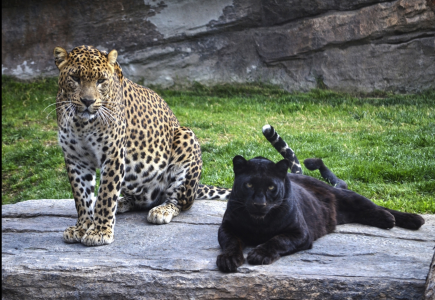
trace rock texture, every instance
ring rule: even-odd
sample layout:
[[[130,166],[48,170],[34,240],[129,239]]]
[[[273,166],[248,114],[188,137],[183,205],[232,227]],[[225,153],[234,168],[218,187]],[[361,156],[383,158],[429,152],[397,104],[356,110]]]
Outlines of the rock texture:
[[[245,263],[236,274],[224,274],[218,271],[215,264],[216,256],[221,252],[217,240],[217,231],[227,203],[216,201],[197,201],[191,210],[180,215],[167,225],[151,225],[146,222],[146,215],[143,211],[118,215],[114,244],[100,247],[86,247],[80,244],[67,244],[62,241],[62,233],[66,226],[74,224],[76,215],[73,200],[35,200],[2,207],[2,299],[217,299],[424,299],[425,283],[435,244],[435,215],[425,215],[426,223],[418,232],[396,228],[385,230],[354,224],[339,226],[335,232],[316,241],[312,249],[282,258],[270,266],[251,266]]]
[[[434,253],[428,276],[427,276],[425,292],[425,299],[427,300],[431,300],[435,299],[435,253]]]
[[[68,1],[43,0],[39,1],[2,1],[2,74],[12,75],[25,79],[40,76],[56,76],[57,72],[51,56],[54,46],[61,46],[69,50],[76,46],[84,44],[93,45],[103,50],[117,49],[120,55],[119,60],[127,76],[133,80],[165,86],[188,85],[196,81],[206,84],[256,81],[277,84],[288,90],[307,90],[321,85],[335,90],[358,91],[389,90],[399,92],[415,92],[435,87],[435,4],[433,0],[360,0],[352,1],[342,0],[308,1],[290,0],[180,0]]]

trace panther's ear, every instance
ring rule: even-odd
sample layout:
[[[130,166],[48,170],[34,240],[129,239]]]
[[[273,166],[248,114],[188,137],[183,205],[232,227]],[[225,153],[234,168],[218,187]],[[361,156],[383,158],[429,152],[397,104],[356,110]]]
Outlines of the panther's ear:
[[[241,173],[245,169],[247,162],[247,160],[242,156],[238,155],[233,158],[233,168],[235,175],[237,175]]]
[[[118,55],[117,51],[116,50],[112,50],[108,55],[108,65],[110,69],[111,69],[113,73],[114,72],[114,68]]]
[[[68,59],[68,54],[66,50],[60,47],[55,47],[53,53],[55,59],[55,63],[59,70],[67,63]]]
[[[288,172],[289,166],[290,168],[290,164],[289,160],[285,159],[282,160],[275,164],[276,167],[277,175],[282,178],[285,178]]]

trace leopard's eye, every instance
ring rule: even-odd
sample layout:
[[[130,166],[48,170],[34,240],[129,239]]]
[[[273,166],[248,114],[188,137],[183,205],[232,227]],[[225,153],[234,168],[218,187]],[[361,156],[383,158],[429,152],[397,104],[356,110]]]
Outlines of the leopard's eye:
[[[244,185],[248,188],[252,188],[252,184],[251,183],[247,183]]]
[[[76,76],[71,76],[73,75],[70,76],[74,81],[79,82],[80,80],[80,78]]]
[[[107,80],[105,79],[99,79],[98,81],[97,79],[97,84],[101,84],[105,82]]]
[[[275,188],[276,187],[272,185],[267,188],[270,190],[274,190]]]

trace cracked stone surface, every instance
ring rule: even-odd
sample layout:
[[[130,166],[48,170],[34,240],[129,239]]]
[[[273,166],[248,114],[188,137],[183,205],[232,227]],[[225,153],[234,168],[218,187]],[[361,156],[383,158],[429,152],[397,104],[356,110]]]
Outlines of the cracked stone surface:
[[[276,84],[288,90],[308,90],[322,83],[331,89],[350,92],[359,91],[387,90],[397,92],[415,92],[435,88],[435,5],[433,0],[304,0],[183,0],[151,1],[147,0],[58,2],[50,0],[28,2],[3,1],[2,6],[2,74],[11,75],[24,79],[59,75],[51,56],[55,46],[60,46],[69,51],[74,47],[85,44],[107,51],[118,49],[120,63],[126,76],[135,81],[143,81],[145,85],[182,86],[198,82],[209,85],[232,82],[263,82]]]
[[[432,259],[432,262],[430,266],[430,270],[428,275],[427,277],[425,291],[425,299],[427,300],[431,300],[435,299],[435,252],[434,255]]]
[[[321,238],[315,242],[312,249],[287,256],[268,266],[251,266],[245,263],[236,274],[225,274],[218,271],[215,262],[220,250],[217,238],[217,231],[227,204],[219,201],[196,201],[192,209],[181,214],[167,225],[154,225],[146,223],[146,212],[134,212],[118,215],[115,230],[115,241],[110,245],[98,247],[87,247],[80,244],[65,244],[62,239],[62,233],[65,228],[74,224],[76,215],[73,200],[33,200],[15,204],[2,206],[2,299],[211,299],[219,298],[232,299],[397,299],[425,299],[424,295],[433,295],[433,282],[427,277],[434,252],[435,238],[435,215],[424,215],[426,223],[419,231],[411,231],[399,228],[384,230],[356,224],[338,225],[336,232]]]

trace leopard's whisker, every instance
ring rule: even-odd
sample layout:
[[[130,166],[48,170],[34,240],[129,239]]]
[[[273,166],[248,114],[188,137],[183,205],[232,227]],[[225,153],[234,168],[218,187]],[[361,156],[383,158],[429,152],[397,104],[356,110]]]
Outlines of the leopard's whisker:
[[[59,101],[61,102],[56,102],[51,104],[44,108],[42,112],[43,112],[49,107],[53,105],[64,103],[71,103],[71,101]]]
[[[44,108],[42,112],[44,112],[51,106],[59,104],[59,106],[55,108],[57,109],[67,105],[71,103],[71,101],[60,101],[62,102],[58,102],[51,104]]]
[[[61,105],[58,107],[57,107],[48,113],[46,117],[48,120],[49,115],[55,111],[59,109],[60,109],[64,108],[62,107],[68,104],[63,104]]]
[[[65,127],[69,126],[68,125],[69,119],[70,121],[71,117],[75,112],[75,105],[71,104],[67,109],[66,111],[68,112],[66,116],[68,118],[64,118],[65,122]]]
[[[99,115],[104,122],[106,126],[110,126],[110,124],[111,120],[109,119],[108,118],[105,112],[104,113],[104,109],[103,111],[102,109],[98,111]]]
[[[102,110],[98,110],[97,113],[97,115],[102,121],[106,126],[109,126],[109,124],[106,117],[104,116],[104,112]]]
[[[76,106],[72,106],[70,109],[70,114],[69,112],[68,119],[66,125],[67,126],[68,126],[68,123],[71,118],[73,118],[73,117],[76,112]],[[72,126],[67,127],[70,128],[69,129],[70,135],[72,131]]]
[[[59,118],[62,123],[64,122],[65,118],[67,115],[69,108],[73,105],[71,104],[67,105],[66,106],[62,112],[61,116],[59,117],[61,118]]]
[[[58,109],[60,108],[56,108],[54,109],[47,114],[46,118],[48,119],[51,113],[57,110]]]
[[[116,120],[116,119],[106,107],[102,106],[100,109],[104,112],[109,119],[111,119],[112,122],[115,122]]]
[[[107,125],[101,114],[101,111],[97,110],[96,113],[96,119],[101,123],[105,125]]]
[[[61,119],[60,117],[61,124],[63,124],[66,128],[67,124],[67,119],[69,115],[70,112],[69,111],[71,107],[71,105],[67,106],[69,107],[66,107],[62,114]]]

